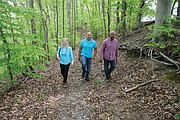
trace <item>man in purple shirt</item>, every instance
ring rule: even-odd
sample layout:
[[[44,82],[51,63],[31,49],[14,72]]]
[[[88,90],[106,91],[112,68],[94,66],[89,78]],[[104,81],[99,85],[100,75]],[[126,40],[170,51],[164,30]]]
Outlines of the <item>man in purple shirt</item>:
[[[102,46],[100,50],[100,61],[101,63],[104,58],[104,69],[106,77],[107,82],[108,81],[110,80],[112,71],[115,69],[118,55],[118,42],[115,38],[115,34],[116,34],[113,30],[110,34],[110,37],[104,40]],[[109,69],[109,65],[110,63],[110,67]]]

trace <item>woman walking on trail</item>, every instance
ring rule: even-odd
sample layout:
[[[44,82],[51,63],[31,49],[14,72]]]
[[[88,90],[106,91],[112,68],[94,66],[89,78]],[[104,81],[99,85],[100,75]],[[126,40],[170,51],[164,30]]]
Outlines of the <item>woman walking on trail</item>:
[[[58,47],[57,56],[57,60],[58,60],[60,64],[61,74],[63,77],[63,84],[67,83],[68,74],[70,63],[74,64],[72,63],[74,63],[74,59],[72,49],[68,44],[68,40],[67,38],[63,38],[62,41],[62,46],[60,46]]]
[[[100,50],[100,61],[101,63],[104,58],[104,69],[106,77],[107,82],[108,81],[110,80],[112,71],[115,69],[116,64],[118,56],[118,42],[115,38],[115,34],[117,34],[114,31],[110,32],[110,37],[104,40],[102,46]],[[110,63],[110,67],[109,69],[109,65]]]
[[[84,79],[87,81],[89,81],[89,77],[91,66],[91,61],[95,59],[97,53],[97,49],[96,40],[95,42],[92,38],[92,34],[89,32],[88,31],[86,38],[80,41],[79,51],[78,54],[78,58],[79,62],[81,59],[82,67],[82,79],[86,78]],[[94,53],[93,55],[93,51],[94,49]]]

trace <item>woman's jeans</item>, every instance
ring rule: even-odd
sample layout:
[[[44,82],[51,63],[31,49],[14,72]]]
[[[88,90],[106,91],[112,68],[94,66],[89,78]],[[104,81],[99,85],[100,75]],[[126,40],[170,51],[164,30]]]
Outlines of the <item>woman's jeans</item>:
[[[109,80],[111,76],[112,75],[110,75],[115,68],[116,67],[116,63],[115,59],[111,61],[106,59],[104,59],[104,69],[107,81],[108,80]],[[110,67],[109,69],[109,65],[110,63]]]
[[[68,74],[70,63],[66,65],[62,64],[60,64],[61,72],[61,73],[63,77],[63,83],[66,83],[67,82]]]
[[[91,66],[91,64],[92,58],[88,58],[84,56],[81,56],[82,68],[83,72],[82,70],[82,78],[86,77],[84,78],[87,80],[89,80],[88,75],[89,77]]]

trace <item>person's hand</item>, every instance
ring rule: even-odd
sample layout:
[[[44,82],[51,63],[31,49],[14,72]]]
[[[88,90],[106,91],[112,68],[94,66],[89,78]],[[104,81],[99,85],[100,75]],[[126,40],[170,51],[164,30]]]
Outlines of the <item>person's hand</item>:
[[[74,64],[74,60],[72,60],[71,63],[72,66]]]
[[[119,62],[117,58],[116,61],[117,64]]]
[[[102,63],[102,60],[100,58],[99,62]]]
[[[60,57],[56,57],[56,60],[59,61],[60,61]]]
[[[95,60],[95,57],[93,55],[92,60]]]
[[[80,61],[80,57],[78,57],[78,61]]]

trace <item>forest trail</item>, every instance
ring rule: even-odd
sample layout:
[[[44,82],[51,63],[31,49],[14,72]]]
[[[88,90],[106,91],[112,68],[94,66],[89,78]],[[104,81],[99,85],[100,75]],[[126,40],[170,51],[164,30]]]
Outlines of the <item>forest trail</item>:
[[[27,79],[19,86],[5,95],[1,96],[0,109],[0,119],[3,120],[160,120],[173,120],[175,115],[179,112],[180,100],[176,97],[180,96],[180,87],[167,81],[160,79],[161,73],[158,71],[154,71],[151,63],[146,59],[134,59],[128,58],[125,52],[120,51],[117,66],[112,75],[113,79],[109,82],[105,82],[105,77],[102,71],[102,64],[99,63],[99,50],[102,42],[97,40],[98,52],[97,57],[92,63],[91,70],[90,81],[81,81],[81,63],[77,59],[77,50],[74,51],[75,59],[75,64],[70,67],[68,82],[68,86],[66,89],[62,84],[62,78],[60,74],[59,64],[56,60],[52,60],[47,67],[47,71],[45,73],[41,72],[42,78],[30,79],[32,78]],[[155,82],[140,87],[126,94],[125,92],[125,88],[131,88],[141,83],[143,83],[150,80],[155,80]]]

